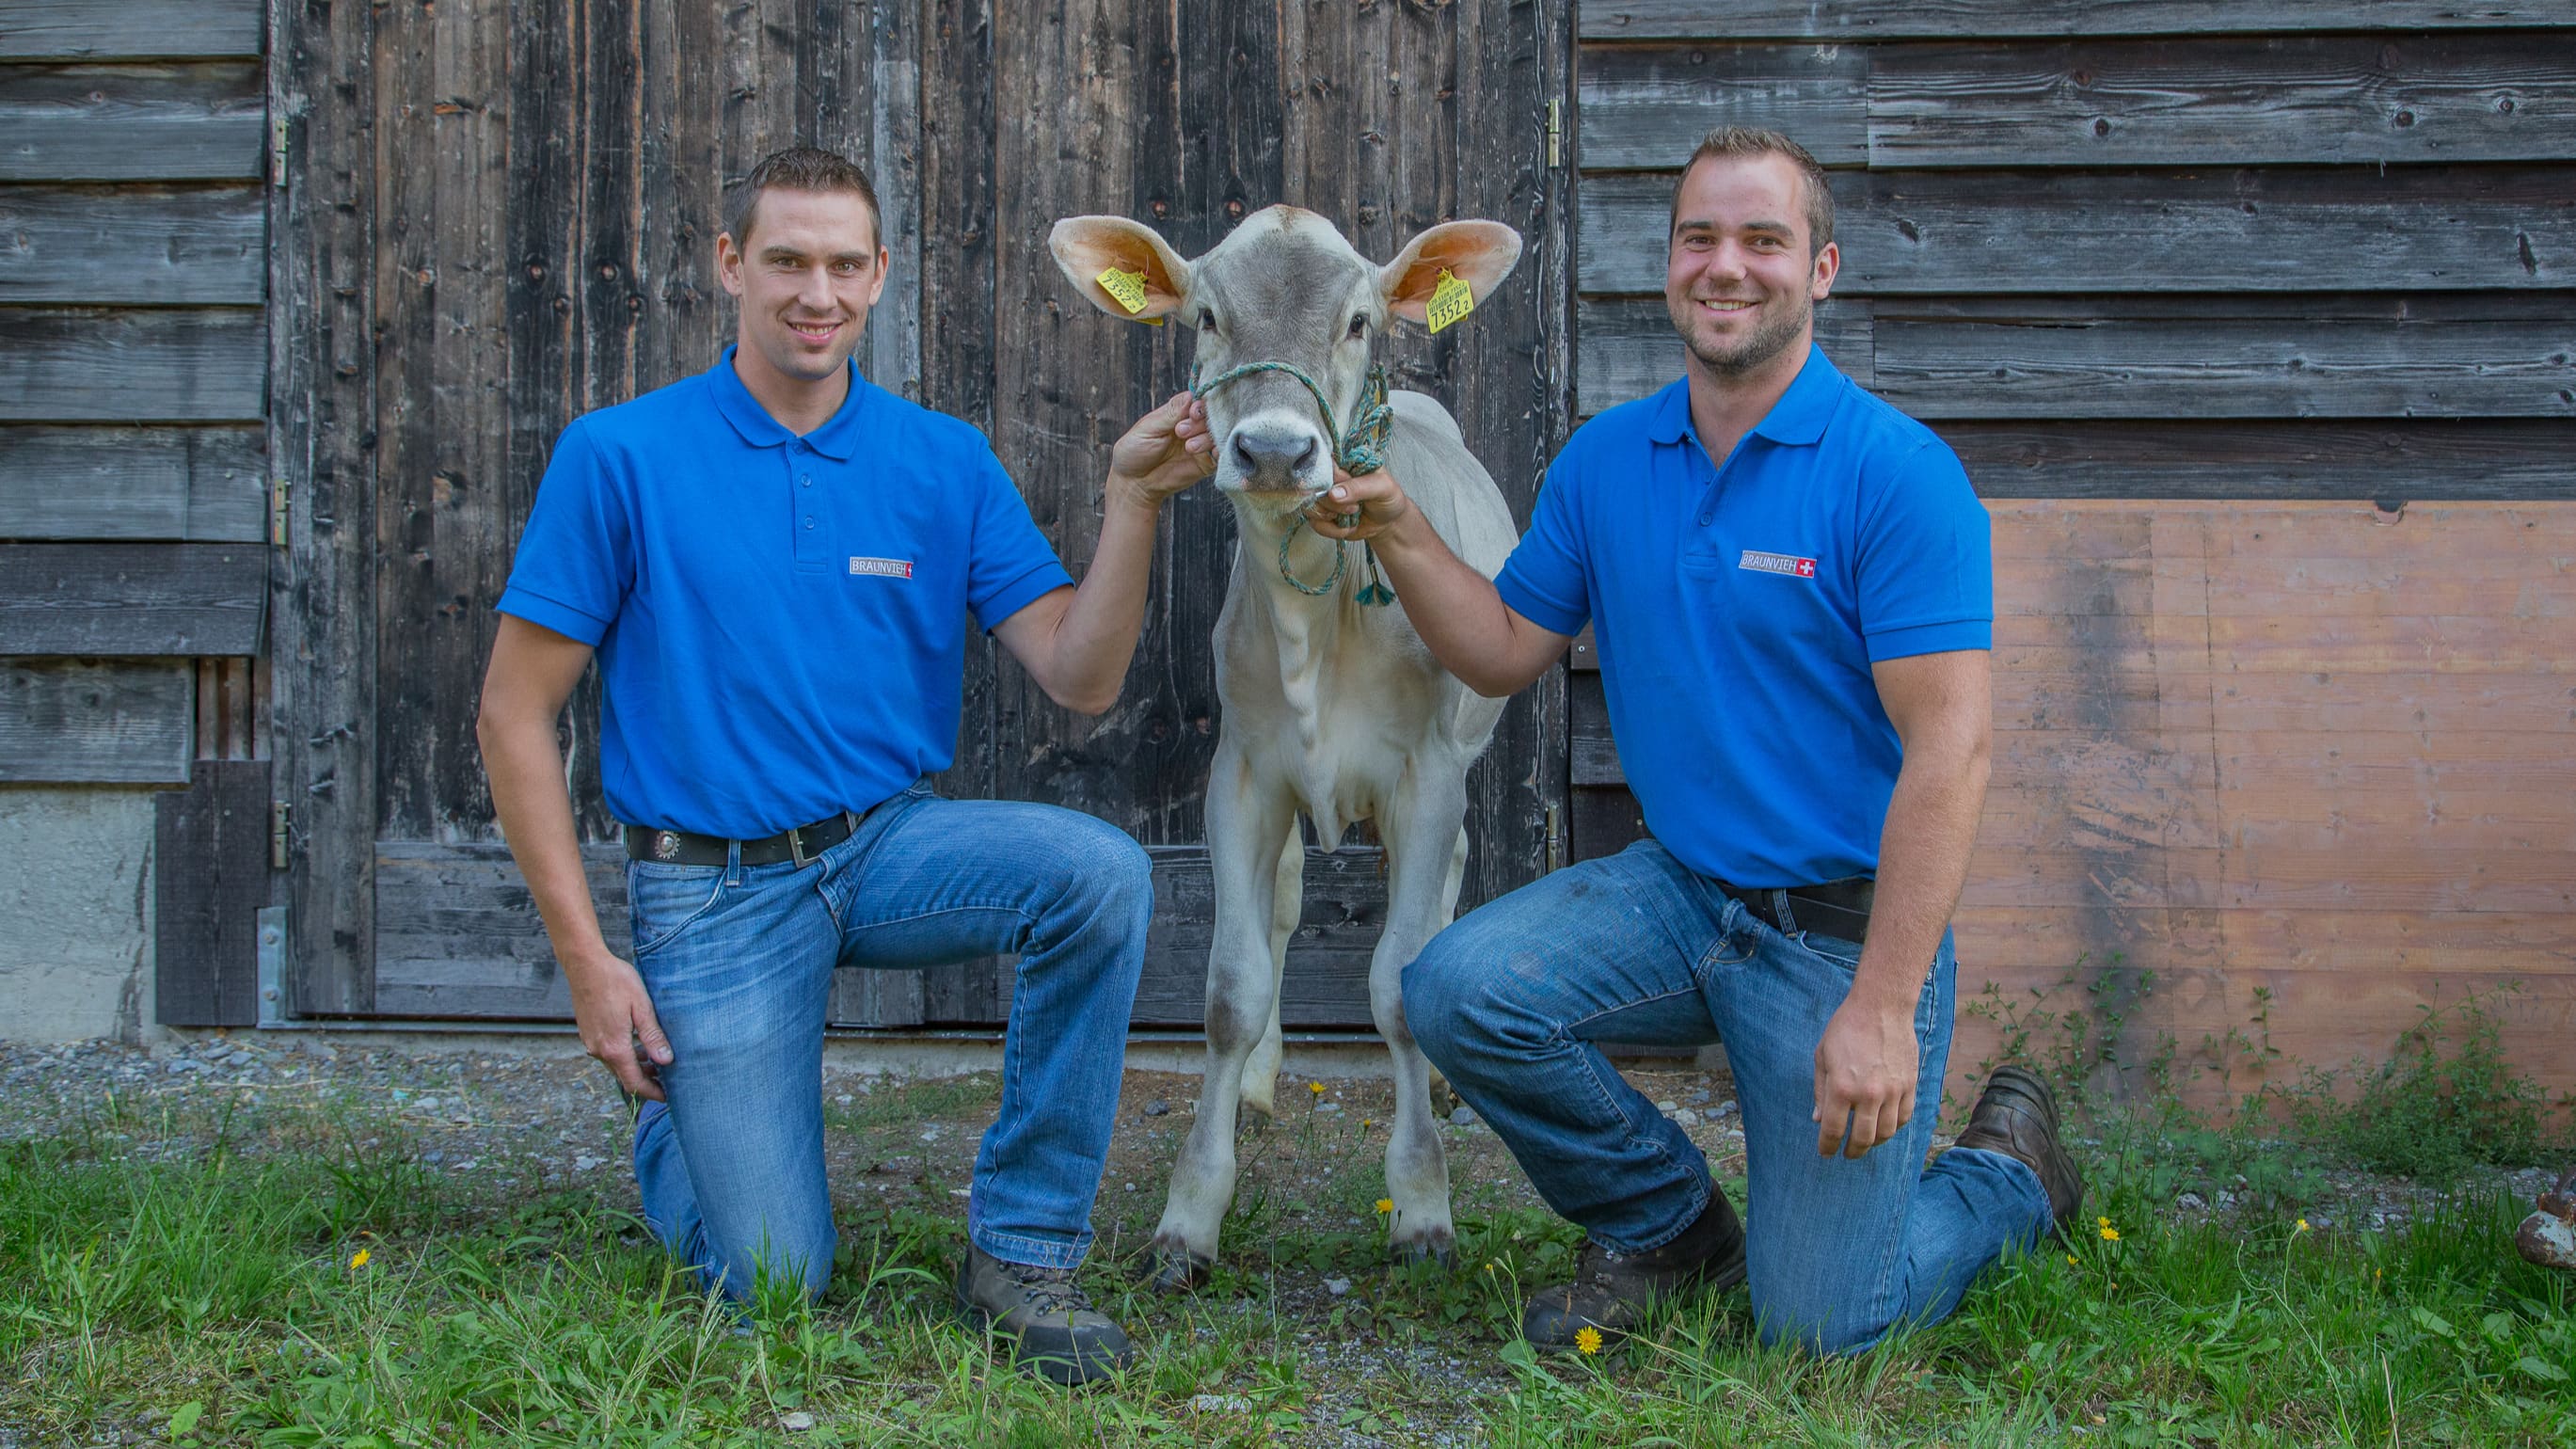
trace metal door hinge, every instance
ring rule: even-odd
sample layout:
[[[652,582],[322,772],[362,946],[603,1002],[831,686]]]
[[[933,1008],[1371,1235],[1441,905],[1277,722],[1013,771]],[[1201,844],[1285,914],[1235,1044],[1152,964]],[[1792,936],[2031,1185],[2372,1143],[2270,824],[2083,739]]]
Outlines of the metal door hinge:
[[[273,186],[283,189],[288,183],[288,117],[281,112],[270,116],[270,145]]]
[[[1562,100],[1551,98],[1548,103],[1548,118],[1546,130],[1547,148],[1547,166],[1552,169],[1561,166],[1562,120]]]
[[[292,1019],[291,1003],[287,1000],[288,912],[286,907],[262,908],[257,914],[258,1023],[264,1028],[283,1025]]]
[[[270,492],[270,541],[274,546],[283,547],[288,543],[288,529],[290,480],[282,477],[273,480]]]
[[[284,871],[288,865],[288,844],[291,806],[286,802],[278,801],[272,803],[272,818],[270,836],[270,862],[272,870]]]
[[[1561,805],[1552,804],[1547,807],[1545,815],[1545,869],[1551,873],[1567,866],[1567,843],[1563,825],[1563,809]]]

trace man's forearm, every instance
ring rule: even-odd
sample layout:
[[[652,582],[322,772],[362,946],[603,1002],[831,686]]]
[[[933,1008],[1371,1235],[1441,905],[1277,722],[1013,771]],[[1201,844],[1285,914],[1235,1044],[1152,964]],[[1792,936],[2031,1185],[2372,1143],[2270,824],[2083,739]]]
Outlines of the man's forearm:
[[[479,728],[487,776],[506,842],[529,887],[559,962],[568,970],[609,951],[600,930],[583,863],[552,719],[533,721],[486,722]]]
[[[1519,675],[1515,622],[1492,582],[1456,556],[1416,508],[1371,542],[1413,627],[1441,665],[1478,693],[1493,697],[1512,694],[1530,682]]]
[[[1099,540],[1084,575],[1054,632],[1051,694],[1074,708],[1096,713],[1115,701],[1133,656],[1143,622],[1159,509],[1155,504],[1123,496],[1113,484],[1104,509]]]
[[[1912,1010],[1962,890],[1981,813],[1989,761],[1984,749],[1963,747],[1945,754],[1910,751],[1899,773],[1885,823],[1870,925],[1853,988],[1854,998],[1875,1001],[1891,1010]]]

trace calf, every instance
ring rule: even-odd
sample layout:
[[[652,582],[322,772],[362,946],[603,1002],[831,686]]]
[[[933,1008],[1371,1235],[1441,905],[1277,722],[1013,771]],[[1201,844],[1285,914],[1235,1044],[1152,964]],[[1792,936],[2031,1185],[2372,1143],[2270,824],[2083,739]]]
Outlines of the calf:
[[[1429,229],[1383,267],[1366,261],[1328,221],[1282,205],[1250,217],[1202,258],[1183,259],[1151,228],[1117,217],[1080,217],[1058,222],[1049,243],[1062,269],[1104,312],[1144,322],[1171,317],[1196,331],[1195,372],[1218,446],[1215,482],[1237,509],[1238,544],[1214,641],[1222,719],[1205,808],[1216,901],[1206,1006],[1207,1070],[1195,1121],[1181,1150],[1149,1263],[1160,1286],[1185,1289],[1204,1278],[1235,1186],[1238,1105],[1270,1114],[1281,1052],[1279,978],[1302,905],[1302,813],[1329,846],[1356,820],[1372,819],[1385,846],[1390,900],[1369,976],[1372,1017],[1392,1052],[1397,1104],[1384,1166],[1393,1206],[1389,1246],[1402,1257],[1449,1257],[1453,1239],[1446,1168],[1430,1102],[1430,1068],[1404,1025],[1400,972],[1452,917],[1465,865],[1465,772],[1487,744],[1502,709],[1441,669],[1381,586],[1363,548],[1326,541],[1302,526],[1301,512],[1332,483],[1336,455],[1373,466],[1379,448],[1416,506],[1461,560],[1492,576],[1517,540],[1507,503],[1436,399],[1407,391],[1385,396],[1390,419],[1373,408],[1383,383],[1369,361],[1376,338],[1398,318],[1422,324],[1437,292],[1444,315],[1484,296],[1517,262],[1521,238],[1500,223],[1461,220]]]

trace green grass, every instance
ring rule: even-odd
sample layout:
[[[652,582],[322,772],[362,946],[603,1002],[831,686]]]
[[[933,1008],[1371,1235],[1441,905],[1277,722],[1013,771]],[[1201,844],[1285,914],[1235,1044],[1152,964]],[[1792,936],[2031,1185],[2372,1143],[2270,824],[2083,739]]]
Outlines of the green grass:
[[[1277,1172],[1242,1204],[1217,1281],[1187,1301],[1132,1293],[1103,1262],[1092,1277],[1103,1304],[1141,1334],[1139,1365],[1121,1386],[1067,1395],[995,1367],[980,1342],[948,1321],[946,1284],[962,1232],[953,1204],[893,1202],[846,1214],[833,1291],[817,1309],[772,1305],[747,1331],[685,1287],[599,1188],[467,1192],[418,1168],[399,1126],[305,1107],[176,1126],[112,1107],[74,1133],[0,1147],[0,1444],[92,1444],[138,1428],[161,1442],[240,1445],[1339,1443],[1358,1440],[1549,1444],[2564,1444],[2576,1441],[2576,1279],[2523,1265],[2508,1240],[2525,1207],[2490,1186],[2452,1192],[2409,1225],[2379,1233],[2298,1229],[2295,1208],[2202,1220],[2174,1212],[2164,1138],[2136,1130],[2100,1151],[2092,1206],[2117,1228],[1991,1271],[1952,1320],[1854,1361],[1820,1362],[1753,1343],[1743,1293],[1681,1305],[1651,1334],[1597,1358],[1534,1358],[1513,1341],[1522,1294],[1571,1262],[1574,1230],[1532,1209],[1462,1215],[1460,1269],[1384,1267],[1375,1223],[1349,1224],[1344,1203],[1297,1203]],[[909,1131],[938,1099],[962,1114],[989,1109],[990,1087],[927,1084],[866,1107],[888,1130]],[[2193,1170],[2222,1174],[2261,1155],[2252,1139],[2224,1138]],[[1297,1151],[1294,1129],[1246,1141],[1246,1157]],[[1145,1194],[1103,1208],[1133,1243]],[[1319,1273],[1353,1280],[1341,1298],[1313,1289]],[[790,1435],[781,1419],[801,1410],[817,1425]]]

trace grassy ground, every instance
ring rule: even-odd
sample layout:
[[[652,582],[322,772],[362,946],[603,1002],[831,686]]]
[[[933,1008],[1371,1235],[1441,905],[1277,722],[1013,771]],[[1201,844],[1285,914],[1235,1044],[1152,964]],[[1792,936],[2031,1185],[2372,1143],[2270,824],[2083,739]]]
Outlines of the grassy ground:
[[[1461,1176],[1461,1268],[1392,1270],[1379,1261],[1369,1084],[1314,1095],[1245,1140],[1245,1188],[1216,1283],[1187,1301],[1130,1294],[1113,1259],[1149,1231],[1173,1134],[1186,1120],[1186,1078],[1132,1080],[1092,1278],[1100,1298],[1139,1335],[1139,1364],[1125,1385],[1065,1395],[1001,1370],[945,1315],[962,1214],[951,1194],[994,1101],[980,1077],[883,1088],[833,1107],[844,1252],[822,1306],[765,1313],[747,1331],[685,1290],[642,1237],[613,1163],[585,1179],[441,1172],[398,1110],[311,1095],[249,1107],[110,1101],[62,1129],[0,1146],[0,1449],[136,1442],[216,1445],[1449,1443],[1540,1444],[2570,1444],[2576,1436],[2576,1280],[2521,1264],[2508,1238],[2527,1205],[2473,1182],[2384,1232],[2303,1226],[2295,1200],[2211,1215],[2178,1207],[2170,1153],[2143,1129],[2118,1129],[2092,1154],[2097,1188],[2085,1237],[1989,1272],[1952,1321],[1855,1361],[1819,1363],[1752,1343],[1743,1293],[1681,1305],[1649,1336],[1598,1358],[1531,1358],[1513,1336],[1523,1289],[1561,1273],[1577,1243],[1464,1128],[1454,1148],[1486,1181]],[[2193,1160],[2226,1178],[2223,1150],[2202,1141]]]

